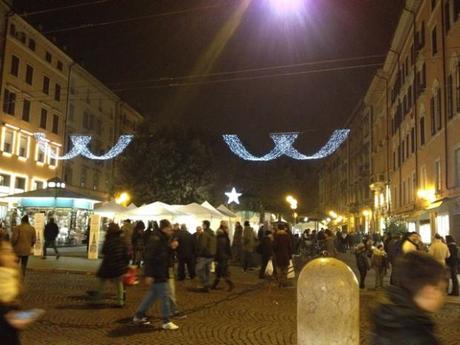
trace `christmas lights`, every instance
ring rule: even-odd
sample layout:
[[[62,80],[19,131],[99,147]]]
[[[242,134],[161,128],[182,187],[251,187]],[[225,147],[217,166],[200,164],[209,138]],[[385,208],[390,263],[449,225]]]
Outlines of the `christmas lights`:
[[[284,155],[297,160],[313,160],[325,158],[335,152],[347,138],[350,132],[350,129],[340,129],[334,131],[327,143],[318,151],[314,154],[309,156],[302,154],[292,146],[299,136],[299,133],[274,133],[269,135],[276,146],[267,154],[261,157],[255,156],[248,152],[237,135],[223,135],[224,140],[232,152],[244,160],[253,161],[268,161],[277,159]]]
[[[227,204],[235,203],[240,205],[239,198],[242,194],[237,192],[235,187],[233,187],[231,192],[227,192],[224,194],[228,197],[228,201]]]
[[[92,153],[88,148],[88,146],[91,140],[91,136],[69,136],[73,145],[72,149],[66,154],[62,156],[56,155],[53,151],[48,149],[48,143],[44,134],[42,133],[35,133],[34,136],[38,143],[39,149],[43,152],[49,154],[52,159],[61,160],[68,160],[81,155],[87,158],[95,160],[109,160],[114,158],[123,152],[133,139],[133,135],[124,135],[120,136],[117,142],[107,153],[98,156]]]

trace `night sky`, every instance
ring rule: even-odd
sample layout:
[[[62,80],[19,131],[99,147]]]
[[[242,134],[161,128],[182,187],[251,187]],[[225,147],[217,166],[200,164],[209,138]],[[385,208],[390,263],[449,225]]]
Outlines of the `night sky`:
[[[271,10],[270,0],[115,0],[96,1],[38,0],[16,0],[16,5],[19,13],[50,9],[82,3],[92,5],[31,15],[26,18],[34,25],[41,24],[47,36],[54,36],[59,44],[67,46],[71,56],[84,63],[85,67],[143,113],[146,118],[157,123],[177,121],[220,133],[238,133],[253,153],[260,154],[272,147],[268,132],[304,131],[296,146],[304,154],[312,153],[323,144],[334,128],[342,127],[356,104],[363,95],[377,67],[367,67],[345,71],[333,71],[318,73],[304,73],[312,70],[381,63],[384,57],[364,58],[356,61],[323,63],[325,60],[384,55],[387,51],[403,5],[404,0],[304,0],[306,11],[282,17]],[[62,30],[82,25],[123,20],[141,16],[151,16],[146,18],[78,30]],[[225,72],[304,63],[324,61],[320,64],[223,74]],[[177,12],[196,8],[202,9],[174,15],[151,17],[155,14]],[[214,73],[219,74],[206,78],[195,76]],[[291,74],[283,77],[268,77],[274,74]],[[291,164],[310,164],[303,162],[294,162]],[[228,81],[234,78],[245,80]]]

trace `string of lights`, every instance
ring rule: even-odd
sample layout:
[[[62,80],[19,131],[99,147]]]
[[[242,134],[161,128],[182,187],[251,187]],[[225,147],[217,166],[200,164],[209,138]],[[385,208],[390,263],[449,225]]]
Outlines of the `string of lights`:
[[[134,136],[132,135],[121,135],[116,143],[109,151],[102,155],[95,155],[89,150],[88,146],[92,138],[91,136],[81,136],[71,135],[70,137],[73,147],[68,153],[62,156],[57,155],[56,153],[49,149],[49,146],[45,136],[43,133],[35,133],[34,136],[38,144],[39,149],[45,154],[49,154],[52,159],[61,160],[69,160],[81,155],[89,159],[96,160],[109,160],[114,158],[121,154],[133,140]]]
[[[243,159],[249,161],[269,161],[277,159],[284,155],[297,160],[315,160],[325,158],[337,150],[348,137],[350,130],[348,129],[340,129],[334,131],[326,144],[318,151],[314,154],[309,156],[302,154],[296,149],[293,146],[294,142],[298,139],[299,133],[272,133],[270,136],[275,145],[271,151],[263,156],[258,157],[250,153],[245,147],[237,135],[231,134],[223,135],[223,139],[233,153]]]

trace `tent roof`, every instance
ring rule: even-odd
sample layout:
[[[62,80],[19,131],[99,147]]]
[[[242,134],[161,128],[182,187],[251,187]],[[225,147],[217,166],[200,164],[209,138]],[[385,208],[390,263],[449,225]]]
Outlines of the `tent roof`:
[[[125,216],[155,216],[155,217],[162,216],[178,216],[185,215],[179,210],[177,210],[173,207],[167,204],[160,202],[153,202],[153,203],[142,206],[141,207],[124,212]]]
[[[190,203],[192,204],[184,205],[175,205],[174,208],[184,213],[197,216],[207,217],[222,218],[223,216],[221,213],[214,209],[214,210],[203,206],[198,204],[199,203]]]
[[[236,218],[237,216],[236,214],[229,209],[224,205],[222,204],[216,209],[218,210],[225,215],[229,217]]]
[[[96,206],[94,212],[97,213],[122,213],[128,210],[124,207],[118,204],[114,201],[111,201],[109,202],[102,203]]]
[[[226,215],[224,214],[216,208],[213,206],[207,201],[206,201],[202,203],[201,206],[206,208],[213,212],[217,215],[218,214],[219,216]]]
[[[9,195],[4,196],[0,198],[1,199],[10,199],[33,198],[55,198],[76,199],[83,199],[96,202],[101,202],[101,200],[94,197],[76,193],[67,189],[63,188],[46,188],[27,192]]]

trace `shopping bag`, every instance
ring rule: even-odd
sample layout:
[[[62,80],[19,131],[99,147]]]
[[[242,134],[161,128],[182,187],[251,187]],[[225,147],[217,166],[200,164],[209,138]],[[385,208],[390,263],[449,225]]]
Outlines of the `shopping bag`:
[[[125,274],[122,279],[125,286],[131,286],[136,285],[139,283],[138,276],[138,270],[137,266],[129,266],[128,270]]]
[[[290,260],[289,265],[287,277],[288,279],[292,279],[295,278],[295,270],[292,260]]]
[[[266,267],[265,271],[265,275],[269,277],[271,277],[272,276],[274,271],[273,264],[272,260],[269,260]]]

